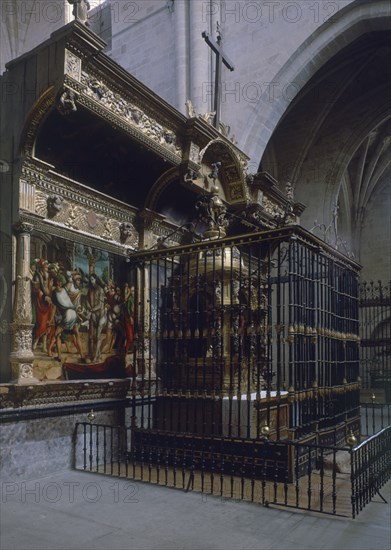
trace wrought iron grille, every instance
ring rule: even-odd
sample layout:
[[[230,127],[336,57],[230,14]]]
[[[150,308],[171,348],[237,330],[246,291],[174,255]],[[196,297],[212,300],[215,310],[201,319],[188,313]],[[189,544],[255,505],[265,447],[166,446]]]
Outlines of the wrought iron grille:
[[[374,390],[375,400],[391,403],[391,303],[390,284],[385,284],[380,281],[376,283],[372,282],[363,282],[360,286],[360,333],[361,339],[360,362],[360,375],[362,379],[363,388]]]
[[[273,439],[300,437],[315,431],[326,430],[358,417],[359,396],[358,379],[358,292],[357,265],[298,226],[167,249],[142,252],[131,257],[130,270],[136,293],[135,316],[136,345],[133,354],[132,389],[135,425],[142,429],[175,433],[256,439],[266,435]],[[142,413],[136,415],[136,406]]]
[[[377,493],[385,501],[380,491],[382,487],[390,478],[391,427],[387,427],[357,446],[350,448],[315,444],[311,442],[285,440],[277,442],[254,439],[241,444],[235,439],[221,438],[212,450],[205,437],[202,446],[197,445],[197,440],[184,434],[178,436],[177,445],[158,444],[152,433],[146,430],[138,432],[130,427],[83,423],[77,423],[75,431],[75,469],[120,477],[186,490],[202,492],[205,500],[209,494],[224,499],[241,499],[261,504],[295,508],[335,515],[356,517]],[[164,440],[164,433],[160,432],[159,437]],[[135,433],[142,437],[134,438]]]

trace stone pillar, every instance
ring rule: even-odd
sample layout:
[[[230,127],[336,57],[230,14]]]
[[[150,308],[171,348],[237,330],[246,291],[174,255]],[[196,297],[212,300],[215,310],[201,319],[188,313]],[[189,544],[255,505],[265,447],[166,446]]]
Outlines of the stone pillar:
[[[214,81],[210,72],[210,68],[211,50],[202,38],[202,32],[208,29],[208,22],[203,20],[205,17],[205,12],[200,7],[200,3],[192,0],[189,4],[190,18],[190,97],[194,106],[199,114],[203,114],[211,110],[213,103],[213,91]]]
[[[33,329],[32,318],[31,288],[30,269],[30,237],[34,226],[24,222],[14,225],[13,229],[17,235],[16,262],[16,269],[15,292],[13,314],[13,320],[11,325],[12,337],[12,350],[10,357],[12,381],[19,384],[28,384],[37,383],[38,381],[33,374],[33,365],[34,355],[32,349],[32,333]]]
[[[175,43],[176,53],[176,107],[181,113],[185,114],[186,111],[185,106],[186,101],[190,96],[189,92],[188,63],[189,56],[187,44],[188,36],[187,11],[185,0],[181,0],[175,3],[175,31],[176,39]]]

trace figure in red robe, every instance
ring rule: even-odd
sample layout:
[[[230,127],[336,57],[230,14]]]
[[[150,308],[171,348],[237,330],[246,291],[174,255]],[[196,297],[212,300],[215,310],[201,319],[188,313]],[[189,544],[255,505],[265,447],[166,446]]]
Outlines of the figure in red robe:
[[[53,307],[51,297],[51,283],[48,266],[49,265],[47,260],[41,259],[38,263],[32,281],[32,290],[34,303],[35,319],[35,324],[33,334],[33,349],[37,347],[38,342],[42,339],[43,347],[44,351],[46,348],[47,333],[49,328],[49,320],[50,320]]]
[[[124,288],[123,319],[124,317],[125,343],[125,354],[129,353],[133,347],[134,337],[134,297],[135,291],[134,286],[129,287],[128,283],[125,283]]]

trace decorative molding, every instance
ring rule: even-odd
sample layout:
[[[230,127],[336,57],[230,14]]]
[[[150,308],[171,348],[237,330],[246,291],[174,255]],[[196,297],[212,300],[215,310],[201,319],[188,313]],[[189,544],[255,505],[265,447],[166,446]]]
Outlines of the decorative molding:
[[[33,225],[27,222],[20,221],[14,224],[13,224],[12,228],[16,234],[31,234],[33,230]]]
[[[193,142],[190,142],[189,155],[189,160],[194,163],[199,164],[200,160],[200,146]]]
[[[163,157],[167,157],[167,155],[174,158],[176,163],[182,158],[182,151],[181,147],[177,142],[177,138],[173,130],[162,124],[154,118],[150,116],[139,106],[131,102],[121,93],[113,90],[102,78],[83,71],[81,77],[81,81],[84,86],[79,102],[128,132],[132,134],[137,139],[154,149],[158,148]],[[107,111],[111,112],[111,117],[109,117]],[[92,99],[94,103],[88,100],[88,98]]]
[[[39,127],[43,119],[48,113],[55,102],[55,90],[54,86],[51,86],[41,94],[34,104],[30,112],[21,135],[20,148],[26,156],[32,156],[36,135]]]
[[[95,247],[100,249],[104,248],[106,251],[119,256],[126,256],[137,248],[128,245],[109,241],[101,237],[75,230],[59,224],[54,221],[48,220],[44,220],[26,212],[20,215],[27,221],[33,225],[34,231],[46,234],[50,233],[53,237],[59,237],[74,242],[78,242],[87,246]]]
[[[81,67],[82,69],[81,59],[73,53],[67,49],[65,49],[65,62],[64,73],[76,81],[80,82],[81,78]]]
[[[26,210],[33,212],[35,211],[35,187],[26,181],[20,179],[19,190],[19,205],[21,209]]]
[[[12,335],[13,339],[13,353],[18,354],[27,354],[32,356],[32,349],[33,341],[32,334],[33,324],[25,324],[21,322],[15,322],[11,324]]]
[[[42,192],[45,196],[54,195],[60,196],[65,200],[69,202],[73,202],[90,210],[94,210],[98,213],[110,217],[116,217],[122,221],[128,221],[132,222],[136,216],[136,209],[126,205],[99,192],[86,187],[70,179],[55,173],[48,170],[48,165],[41,165],[40,161],[30,160],[24,163],[22,170],[21,180],[35,186],[35,194]],[[34,213],[37,212],[37,201],[35,201]],[[46,216],[46,213],[40,215]]]
[[[4,390],[0,393],[0,409],[3,410],[27,407],[58,406],[68,403],[78,403],[98,400],[102,403],[102,400],[125,399],[129,388],[129,380],[95,381],[90,380],[81,382],[62,382],[50,383],[28,386],[21,386],[13,384],[4,384],[0,387]],[[29,370],[22,363],[21,367],[23,374],[28,374]],[[29,382],[28,377],[25,381]]]

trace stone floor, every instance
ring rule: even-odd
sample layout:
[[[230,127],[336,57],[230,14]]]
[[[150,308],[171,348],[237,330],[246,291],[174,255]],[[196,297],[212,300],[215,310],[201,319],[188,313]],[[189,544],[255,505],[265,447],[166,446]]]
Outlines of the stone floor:
[[[1,485],[0,550],[37,550],[162,549],[265,549],[390,550],[390,504],[385,504],[378,495],[355,520],[264,507],[246,502],[229,500],[142,483],[76,471],[67,471],[34,480],[25,481],[4,480]],[[380,492],[390,502],[391,486],[391,481]]]

